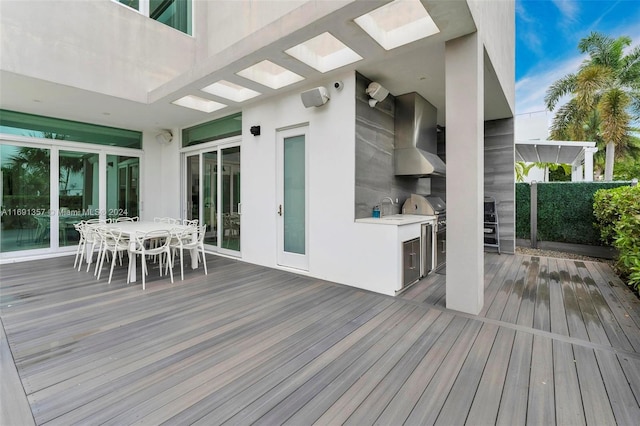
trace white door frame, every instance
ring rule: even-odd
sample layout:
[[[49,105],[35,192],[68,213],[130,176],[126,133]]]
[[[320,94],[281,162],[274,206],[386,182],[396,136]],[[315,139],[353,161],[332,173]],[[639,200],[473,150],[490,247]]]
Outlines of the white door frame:
[[[309,132],[308,125],[277,131],[277,160],[276,164],[277,182],[275,214],[277,218],[277,261],[278,265],[307,271],[309,268],[309,174]],[[305,247],[304,254],[286,252],[284,249],[284,218],[286,207],[284,203],[284,140],[296,136],[303,136],[305,147],[305,199],[304,203],[305,207]]]
[[[182,160],[181,161],[183,170],[182,174],[183,184],[182,207],[183,215],[186,219],[188,213],[187,198],[191,196],[191,190],[187,186],[188,179],[187,172],[188,171],[187,162],[188,157],[194,156],[198,157],[198,180],[199,190],[198,217],[204,220],[204,178],[205,180],[203,154],[216,151],[218,153],[216,161],[218,173],[222,172],[222,150],[229,148],[238,147],[242,150],[241,140],[235,137],[228,139],[214,141],[195,145],[187,148],[181,149]],[[222,179],[220,174],[217,180],[216,195],[217,241],[217,245],[205,244],[205,248],[210,251],[224,254],[236,257],[241,257],[242,243],[239,251],[222,248],[223,227],[222,224],[222,212],[220,209],[222,198]],[[240,201],[239,212],[241,218],[241,206],[242,202]],[[242,223],[239,228],[242,229]]]

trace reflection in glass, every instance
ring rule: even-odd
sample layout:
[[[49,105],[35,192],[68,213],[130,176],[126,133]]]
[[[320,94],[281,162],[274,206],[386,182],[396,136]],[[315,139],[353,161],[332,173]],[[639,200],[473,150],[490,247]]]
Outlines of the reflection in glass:
[[[200,176],[199,167],[199,156],[197,155],[187,156],[187,219],[192,220],[199,219],[199,174]]]
[[[149,17],[187,34],[192,35],[191,15],[191,0],[150,0],[149,5]]]
[[[222,149],[222,248],[236,251],[240,251],[240,217],[239,213],[240,195],[240,147]]]
[[[107,155],[107,199],[106,214],[107,218],[126,217],[132,217],[139,216],[139,157],[134,157],[111,155]]]
[[[87,219],[99,217],[98,205],[99,201],[98,172],[99,154],[70,151],[59,151],[59,208],[57,214],[59,222],[59,246],[77,245],[80,237],[73,225]]]
[[[0,252],[6,252],[40,248],[48,248],[50,244],[49,236],[50,178],[50,150],[46,149],[22,147],[7,145],[0,145],[0,161],[2,180],[1,206]]]
[[[290,253],[305,254],[305,138],[301,135],[284,139],[284,251]]]
[[[218,158],[217,151],[212,152],[207,152],[203,154],[204,168],[204,177],[203,181],[204,189],[203,197],[204,209],[202,224],[207,226],[207,231],[205,237],[205,243],[212,245],[217,246],[217,195],[217,162]]]

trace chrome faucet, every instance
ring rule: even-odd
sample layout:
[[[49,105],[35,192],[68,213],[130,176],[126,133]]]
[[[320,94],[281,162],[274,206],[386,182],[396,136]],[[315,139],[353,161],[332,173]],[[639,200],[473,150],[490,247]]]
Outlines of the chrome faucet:
[[[392,198],[390,197],[385,197],[380,201],[380,205],[381,217],[393,214],[393,208],[394,202]],[[390,208],[389,212],[386,212],[384,207],[384,203],[387,199],[388,200],[390,204]]]

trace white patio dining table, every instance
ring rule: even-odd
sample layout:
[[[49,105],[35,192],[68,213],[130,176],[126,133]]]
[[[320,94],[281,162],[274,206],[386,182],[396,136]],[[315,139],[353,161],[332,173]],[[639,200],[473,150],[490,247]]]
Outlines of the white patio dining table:
[[[108,229],[117,230],[121,231],[122,235],[128,237],[130,241],[130,248],[134,248],[136,234],[154,231],[169,231],[173,229],[184,230],[189,227],[185,225],[170,224],[165,222],[145,221],[140,221],[132,222],[126,221],[124,222],[109,223],[105,225]],[[129,250],[129,261],[132,266],[129,279],[130,282],[136,282],[136,266],[135,255]],[[195,269],[198,267],[198,261],[197,250],[191,250],[192,268]],[[198,238],[197,237],[194,232],[194,238]]]

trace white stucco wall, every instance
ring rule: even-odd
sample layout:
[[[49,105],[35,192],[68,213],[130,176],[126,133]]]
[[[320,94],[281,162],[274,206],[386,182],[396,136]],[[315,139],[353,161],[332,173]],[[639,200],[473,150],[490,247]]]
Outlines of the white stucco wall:
[[[140,215],[143,220],[153,220],[155,216],[182,217],[181,204],[182,194],[181,165],[179,129],[169,129],[174,136],[172,141],[168,144],[161,144],[156,139],[156,132],[143,132],[143,150],[146,157],[141,169],[141,199],[142,203]]]
[[[515,0],[467,0],[471,12],[481,40],[503,89],[505,97],[511,108],[511,111],[515,111],[515,36]]]
[[[67,0],[45,1],[1,0],[0,5],[0,66],[2,70],[145,103],[148,92],[185,71],[193,64],[195,57],[195,39],[174,29],[146,17],[131,9],[110,0],[91,0],[77,1]]]
[[[216,42],[209,43],[207,55],[214,55],[224,50],[235,43],[281,18],[284,18],[278,28],[278,33],[272,32],[279,37],[307,24],[304,18],[311,18],[315,19],[323,14],[328,10],[332,10],[350,2],[342,0],[338,1],[262,0],[219,0],[211,3],[206,12],[208,27],[208,37]],[[200,8],[200,2],[196,1],[196,6]],[[313,13],[308,12],[313,8]],[[243,17],[239,21],[237,17]]]
[[[515,115],[514,129],[515,137],[516,140],[547,140],[549,136],[549,127],[550,121],[553,116],[551,112],[543,111],[538,112]]]
[[[328,280],[387,294],[393,294],[398,278],[399,263],[396,254],[397,227],[354,223],[355,153],[355,75],[351,73],[342,77],[344,89],[338,92],[333,89],[330,81],[325,82],[332,99],[324,106],[317,108],[304,108],[298,92],[271,99],[266,103],[249,107],[242,112],[244,133],[242,147],[242,259],[248,262],[277,268],[277,244],[276,131],[281,128],[308,123],[309,187],[309,275]],[[248,133],[249,126],[261,125],[261,135],[255,138]]]

